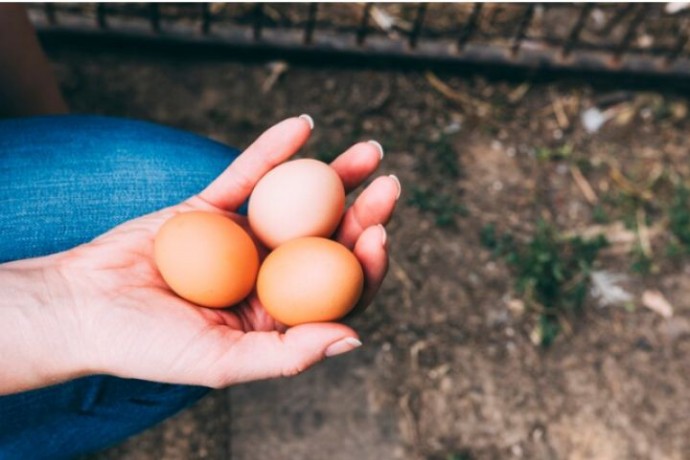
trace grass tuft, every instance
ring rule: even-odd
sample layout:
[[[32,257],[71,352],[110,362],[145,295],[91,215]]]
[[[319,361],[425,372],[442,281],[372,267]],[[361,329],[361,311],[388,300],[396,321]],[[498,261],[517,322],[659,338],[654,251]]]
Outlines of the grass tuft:
[[[506,260],[514,273],[516,290],[539,315],[538,326],[538,341],[544,347],[551,345],[562,329],[562,321],[580,313],[588,290],[591,272],[598,253],[607,243],[603,235],[590,241],[579,238],[562,239],[555,228],[544,221],[540,221],[531,239],[525,243],[517,244],[508,236],[497,237],[493,227],[484,227],[481,238],[483,244]]]

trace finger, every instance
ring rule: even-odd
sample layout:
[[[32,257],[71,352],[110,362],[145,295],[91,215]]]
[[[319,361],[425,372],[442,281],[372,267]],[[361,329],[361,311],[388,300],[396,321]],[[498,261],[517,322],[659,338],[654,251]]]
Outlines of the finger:
[[[348,193],[357,187],[369,177],[378,167],[383,157],[383,149],[379,143],[375,141],[369,141],[356,144],[337,157],[330,165],[339,175]]]
[[[267,130],[252,144],[219,176],[205,189],[198,196],[215,207],[227,210],[235,210],[247,199],[257,181],[272,168],[283,162],[296,153],[305,143],[310,135],[313,124],[310,117],[304,115],[282,121]]]
[[[366,228],[380,224],[386,224],[392,215],[401,190],[399,180],[394,176],[382,176],[373,181],[357,198],[350,208],[346,210],[339,228],[336,234],[336,239],[342,244],[351,249]]]
[[[356,307],[350,314],[350,315],[359,313],[365,309],[372,300],[379,289],[384,279],[388,269],[387,236],[385,229],[382,225],[376,225],[368,228],[362,233],[354,248],[354,253],[360,262],[364,273],[364,291]]]
[[[231,346],[220,364],[224,371],[214,386],[224,387],[233,384],[269,378],[295,376],[325,358],[350,351],[361,345],[355,332],[345,325],[333,323],[313,323],[292,327],[284,333],[274,332],[252,332],[245,334]]]

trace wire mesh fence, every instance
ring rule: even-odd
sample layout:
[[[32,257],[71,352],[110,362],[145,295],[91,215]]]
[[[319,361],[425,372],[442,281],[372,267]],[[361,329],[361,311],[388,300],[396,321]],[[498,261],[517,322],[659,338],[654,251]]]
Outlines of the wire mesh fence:
[[[317,4],[208,3],[200,4],[92,4],[51,3],[30,5],[31,18],[44,36],[101,39],[109,42],[154,43],[180,47],[180,45],[209,46],[233,58],[232,49],[254,50],[288,56],[312,56],[324,62],[333,62],[346,57],[356,57],[359,62],[389,59],[414,65],[437,62],[509,67],[542,70],[565,70],[681,77],[690,77],[690,11],[685,4],[593,4],[485,4],[481,3],[451,4],[424,3],[414,4]]]

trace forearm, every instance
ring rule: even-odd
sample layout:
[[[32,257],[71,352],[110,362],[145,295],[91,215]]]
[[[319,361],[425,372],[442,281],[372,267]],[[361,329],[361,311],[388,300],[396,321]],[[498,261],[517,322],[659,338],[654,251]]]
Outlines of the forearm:
[[[10,4],[0,4],[0,117],[11,117],[46,114],[67,113],[67,106],[61,95],[57,82],[50,65],[42,50],[23,6]]]
[[[61,282],[59,271],[53,268],[50,257],[0,265],[0,395],[13,393],[51,385],[83,375],[79,363],[79,352],[74,343],[74,330],[69,325],[70,318],[69,295],[66,284]]]

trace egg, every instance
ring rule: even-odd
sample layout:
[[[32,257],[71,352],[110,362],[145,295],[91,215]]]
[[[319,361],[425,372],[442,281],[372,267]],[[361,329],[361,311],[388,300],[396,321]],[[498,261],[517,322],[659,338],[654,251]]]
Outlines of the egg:
[[[154,259],[163,279],[172,290],[181,297],[201,306],[220,308],[235,304],[247,296],[253,289],[259,266],[259,258],[257,249],[252,239],[242,227],[229,218],[215,213],[196,211],[179,214],[165,222],[157,233],[154,243]]]
[[[318,237],[305,237],[292,240],[280,246],[267,256],[260,268],[256,286],[259,299],[266,310],[273,318],[288,326],[312,322],[334,321],[343,317],[355,306],[361,295],[364,281],[363,271],[356,257],[344,246],[334,241]]]
[[[311,159],[300,159],[283,163],[270,171],[257,183],[251,194],[248,205],[248,217],[251,228],[255,235],[269,248],[275,248],[282,244],[295,238],[310,236],[329,237],[336,229],[344,212],[345,202],[345,191],[342,181],[334,169],[322,162]]]

